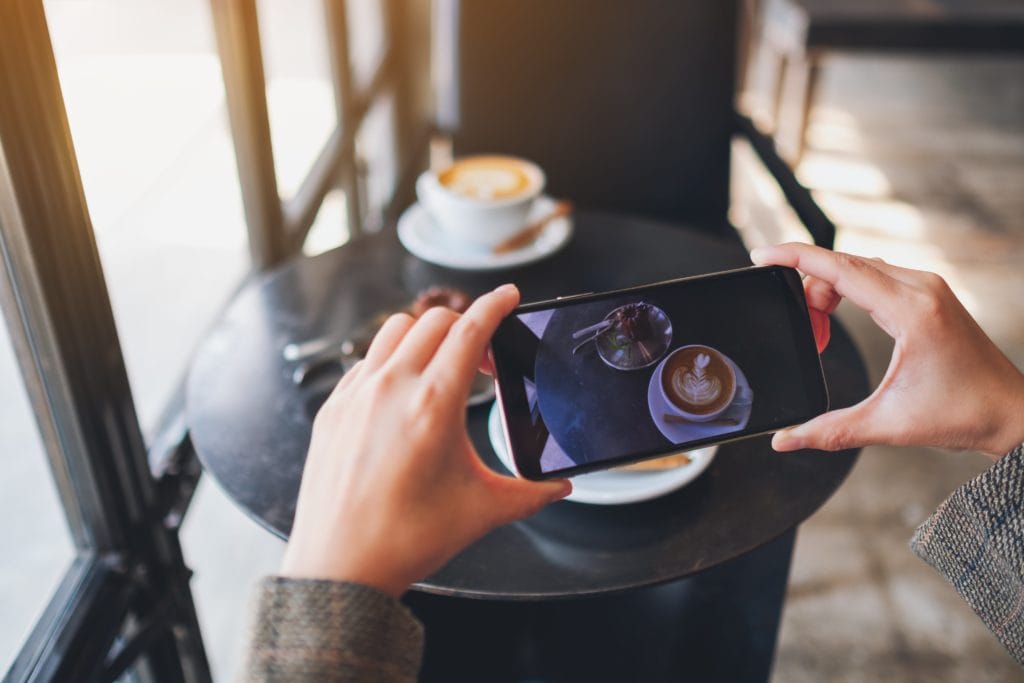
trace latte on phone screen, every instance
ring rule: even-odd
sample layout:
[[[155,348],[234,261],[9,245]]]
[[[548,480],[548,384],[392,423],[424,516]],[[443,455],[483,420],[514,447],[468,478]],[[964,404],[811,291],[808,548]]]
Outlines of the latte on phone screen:
[[[674,406],[687,413],[699,416],[720,412],[731,402],[735,392],[735,377],[732,369],[719,352],[712,348],[698,345],[694,345],[678,349],[667,361],[662,374],[662,381],[665,394]]]

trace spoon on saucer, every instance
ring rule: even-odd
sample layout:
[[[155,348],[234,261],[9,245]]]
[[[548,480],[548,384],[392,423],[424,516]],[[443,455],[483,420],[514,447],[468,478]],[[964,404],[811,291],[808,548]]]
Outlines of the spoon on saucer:
[[[493,254],[502,254],[515,251],[528,245],[537,239],[547,225],[554,220],[569,215],[572,211],[572,202],[562,200],[557,202],[551,212],[537,220],[525,226],[519,231],[493,248]]]

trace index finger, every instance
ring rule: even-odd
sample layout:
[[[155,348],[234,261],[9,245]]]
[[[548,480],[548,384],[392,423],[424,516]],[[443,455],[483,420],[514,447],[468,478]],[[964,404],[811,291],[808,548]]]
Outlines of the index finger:
[[[891,335],[896,328],[899,317],[890,305],[902,283],[875,267],[869,259],[799,243],[789,243],[780,245],[759,248],[751,251],[751,260],[757,265],[778,265],[791,267],[830,284],[840,296],[848,299],[871,314]]]
[[[451,328],[424,372],[436,382],[452,389],[451,394],[463,398],[468,392],[492,337],[502,320],[519,304],[519,293],[515,286],[509,284],[500,287],[493,291],[478,298]]]

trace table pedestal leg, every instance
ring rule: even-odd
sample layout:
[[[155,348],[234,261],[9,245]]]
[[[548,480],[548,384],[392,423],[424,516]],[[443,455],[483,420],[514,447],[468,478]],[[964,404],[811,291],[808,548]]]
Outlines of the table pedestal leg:
[[[404,599],[425,625],[427,632],[422,681],[474,680],[559,683],[577,681],[764,681],[769,679],[795,535],[793,529],[776,540],[740,558],[687,579],[607,597],[539,602],[514,602],[471,600],[410,593]]]

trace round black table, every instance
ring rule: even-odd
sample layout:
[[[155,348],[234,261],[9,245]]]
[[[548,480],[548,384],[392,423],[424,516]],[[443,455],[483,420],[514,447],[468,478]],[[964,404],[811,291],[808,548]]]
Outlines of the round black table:
[[[404,306],[418,291],[435,284],[452,285],[476,295],[509,280],[520,286],[524,301],[635,285],[664,279],[750,265],[740,241],[645,220],[585,212],[575,216],[576,234],[563,250],[547,260],[497,274],[460,272],[430,265],[403,251],[391,229],[315,257],[295,260],[245,286],[197,352],[187,382],[187,420],[192,442],[207,472],[246,513],[280,537],[289,535],[312,419],[329,386],[299,387],[291,380],[295,364],[284,361],[281,350],[290,342],[332,335],[342,337],[383,308]],[[427,593],[502,601],[527,601],[608,594],[679,579],[736,559],[776,539],[787,539],[781,585],[783,591],[794,529],[828,499],[843,480],[856,460],[856,452],[774,454],[764,436],[722,446],[712,466],[696,481],[674,493],[646,503],[607,507],[561,502],[527,520],[496,529],[414,588]],[[864,366],[847,333],[835,322],[831,345],[822,358],[833,407],[848,406],[868,393]],[[500,469],[486,434],[487,407],[470,408],[469,430],[483,459]]]

